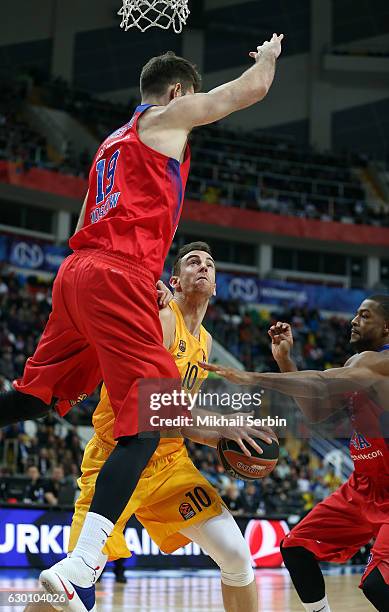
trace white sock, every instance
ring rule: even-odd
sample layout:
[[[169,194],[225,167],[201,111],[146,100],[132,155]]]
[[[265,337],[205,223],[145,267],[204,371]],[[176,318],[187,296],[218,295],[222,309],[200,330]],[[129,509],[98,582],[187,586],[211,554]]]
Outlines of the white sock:
[[[101,568],[102,558],[102,551],[108,538],[114,527],[113,523],[108,519],[98,514],[92,512],[88,512],[85,519],[82,529],[75,548],[72,553],[71,557],[82,557],[86,564],[95,570],[98,566]]]
[[[306,612],[331,612],[327,598],[327,596],[324,597],[324,598],[319,601],[312,603],[303,603],[304,609],[305,607]]]
[[[97,564],[96,575],[96,581],[97,581],[103,572],[107,563],[108,559],[107,555],[101,552],[100,553]],[[67,555],[68,557],[72,557],[72,552]]]
[[[100,552],[100,553],[97,564],[98,569],[96,569],[96,579],[97,581],[103,572],[106,564],[108,560],[108,556]]]

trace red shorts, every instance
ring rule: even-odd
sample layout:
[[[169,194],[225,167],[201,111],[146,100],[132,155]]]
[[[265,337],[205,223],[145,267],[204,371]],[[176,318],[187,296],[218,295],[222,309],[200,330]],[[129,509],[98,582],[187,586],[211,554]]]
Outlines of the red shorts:
[[[363,575],[361,583],[375,567],[379,566],[380,571],[386,583],[389,584],[389,479],[384,477],[377,483],[367,477],[353,473],[348,481],[326,499],[315,507],[285,538],[282,547],[301,546],[311,551],[319,561],[324,561],[342,563],[349,559],[374,537],[375,541],[368,564]]]
[[[93,392],[99,383],[104,379],[116,418],[114,430],[115,438],[137,434],[138,428],[137,380],[142,379],[172,379],[179,380],[180,376],[172,356],[163,346],[163,339],[157,304],[157,296],[154,278],[149,271],[131,260],[114,254],[85,249],[74,252],[61,266],[53,286],[53,302],[50,317],[33,356],[27,360],[23,377],[13,383],[17,390],[38,397],[48,404],[55,398],[59,399],[57,410],[63,417],[77,401]]]

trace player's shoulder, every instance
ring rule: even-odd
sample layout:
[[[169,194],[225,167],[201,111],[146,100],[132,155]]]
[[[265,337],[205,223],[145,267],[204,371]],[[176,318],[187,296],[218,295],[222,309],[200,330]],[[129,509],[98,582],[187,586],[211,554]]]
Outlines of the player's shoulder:
[[[204,332],[207,345],[207,351],[209,357],[212,349],[212,345],[213,339],[211,334],[202,326]]]
[[[385,368],[385,369],[389,369],[389,356],[388,352],[380,352],[368,350],[359,353],[349,358],[345,364],[345,367],[376,367],[381,366]]]
[[[152,127],[154,124],[160,128],[174,128],[174,129],[186,127],[188,123],[191,124],[190,117],[195,111],[201,98],[207,94],[199,93],[194,93],[196,94],[187,95],[175,98],[166,105],[153,107],[148,110],[142,117],[142,122],[145,127]]]
[[[213,344],[212,343],[213,339],[211,334],[203,327],[207,341],[207,343]]]

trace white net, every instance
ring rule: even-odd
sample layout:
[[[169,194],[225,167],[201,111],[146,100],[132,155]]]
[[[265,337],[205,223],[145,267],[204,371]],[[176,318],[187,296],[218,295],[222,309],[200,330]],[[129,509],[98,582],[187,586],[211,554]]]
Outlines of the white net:
[[[167,29],[172,26],[175,33],[180,34],[184,26],[190,13],[188,6],[188,0],[123,0],[123,6],[117,13],[122,16],[122,21],[120,27],[127,30],[133,27],[137,27],[143,32],[152,27],[158,27],[163,29]]]

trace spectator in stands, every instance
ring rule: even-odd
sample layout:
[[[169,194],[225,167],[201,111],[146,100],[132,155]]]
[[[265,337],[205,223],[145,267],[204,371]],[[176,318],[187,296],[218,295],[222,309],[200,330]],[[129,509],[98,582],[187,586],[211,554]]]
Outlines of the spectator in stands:
[[[274,472],[274,476],[281,480],[285,478],[289,477],[291,471],[290,466],[286,458],[280,458]]]
[[[214,486],[218,488],[219,488],[220,484],[220,483],[214,468],[207,460],[203,460],[200,465],[199,469],[202,475]]]
[[[232,482],[227,488],[222,498],[225,503],[230,510],[234,515],[243,514],[244,512],[244,502],[243,497],[237,486],[236,482]]]
[[[26,470],[31,464],[30,458],[33,453],[35,449],[32,447],[30,438],[23,432],[18,434],[17,440],[18,442],[17,465],[17,470],[22,473],[26,471]],[[38,472],[42,473],[39,467],[38,465]]]
[[[52,464],[50,459],[49,456],[49,452],[47,448],[43,447],[44,448],[40,448],[39,453],[38,461],[37,462],[37,466],[41,474],[45,474],[51,471]]]
[[[310,491],[311,486],[311,482],[307,471],[305,470],[301,470],[300,473],[297,483],[298,489],[302,494],[309,493]]]
[[[244,490],[242,494],[243,502],[243,509],[245,514],[255,515],[260,513],[263,509],[263,503],[261,507],[261,497],[259,491],[259,485],[252,483],[248,483]]]
[[[331,493],[330,489],[326,484],[323,476],[317,476],[315,480],[312,483],[312,491],[314,504],[318,503],[324,500]]]
[[[67,478],[65,478],[64,469],[61,464],[53,468],[52,475],[48,483],[45,488],[45,502],[54,507],[60,503],[65,504],[69,504],[74,502],[74,496],[75,488],[73,483]]]
[[[30,480],[26,486],[23,493],[23,499],[24,503],[29,504],[41,504],[45,503],[45,489],[41,477],[39,470],[36,466],[30,466],[27,470],[26,475]]]
[[[331,493],[338,489],[339,487],[342,483],[342,481],[340,477],[336,475],[334,466],[329,466],[327,472],[324,477],[324,482],[328,487]]]

